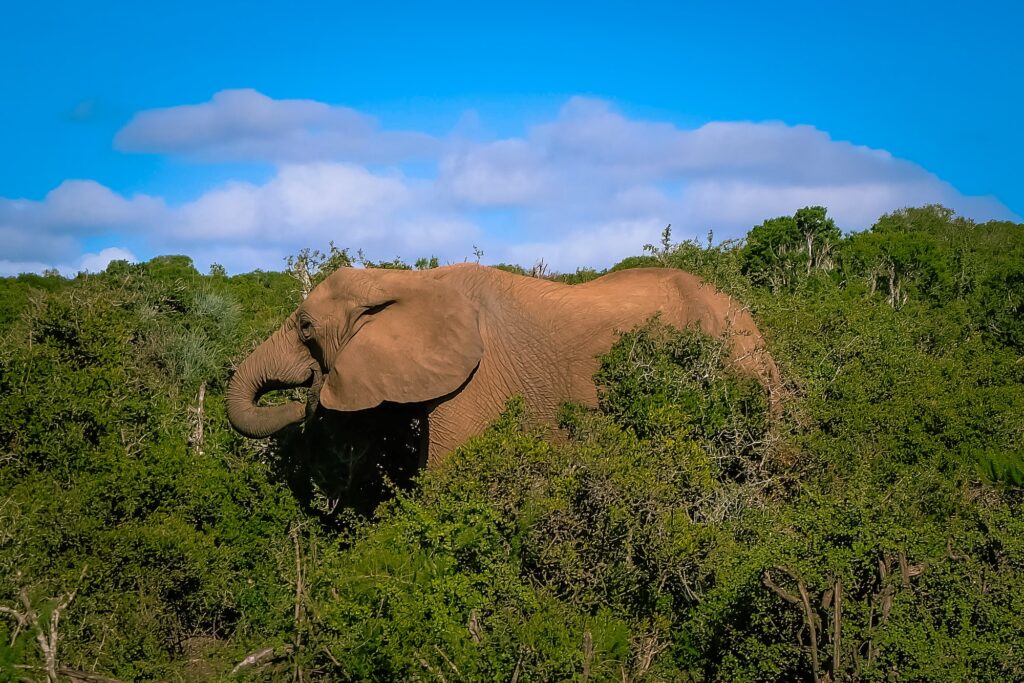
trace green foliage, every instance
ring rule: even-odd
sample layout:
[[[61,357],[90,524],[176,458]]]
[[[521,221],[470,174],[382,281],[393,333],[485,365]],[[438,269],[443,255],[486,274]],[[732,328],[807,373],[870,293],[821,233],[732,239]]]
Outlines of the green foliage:
[[[605,272],[590,268],[581,267],[572,273],[564,273],[550,272],[546,263],[542,260],[529,269],[513,264],[500,263],[492,267],[503,271],[519,275],[546,279],[567,284],[581,284],[601,276]]]
[[[648,255],[643,256],[633,256],[627,257],[610,268],[608,272],[612,272],[634,268],[645,267],[657,267],[663,264],[657,257]]]
[[[552,275],[549,279],[567,284],[582,284],[597,278],[605,273],[592,268],[579,268],[573,273],[564,273]]]
[[[199,275],[190,257],[182,255],[169,255],[156,257],[144,265],[148,275],[155,280],[167,282],[176,281],[189,281]],[[123,273],[126,261],[113,261],[108,274],[116,276]]]
[[[0,602],[20,611],[22,592],[40,614],[57,604],[57,597],[78,589],[60,623],[62,661],[110,673],[126,680],[164,678],[187,671],[186,654],[211,651],[212,670],[223,672],[231,659],[260,643],[267,632],[286,626],[290,592],[281,582],[277,547],[299,510],[285,488],[271,480],[252,447],[229,430],[220,388],[233,355],[238,354],[241,319],[257,319],[259,311],[242,307],[231,292],[243,282],[201,282],[188,260],[174,257],[77,279],[53,292],[38,291],[16,322],[4,330],[0,363],[0,491]],[[30,626],[0,662],[40,664],[34,630]],[[209,386],[202,409],[206,430],[202,443],[195,442],[198,385]]]
[[[799,210],[791,217],[780,217],[767,220],[749,231],[742,253],[742,271],[754,284],[770,286],[775,291],[792,289],[803,278],[816,271],[828,272],[834,268],[834,249],[840,238],[840,232],[823,207],[806,207]]]
[[[326,582],[312,601],[323,620],[310,627],[329,654],[308,661],[331,677],[385,680],[458,670],[472,680],[513,677],[515,670],[540,678],[572,678],[586,669],[597,678],[646,675],[657,680],[749,680],[809,678],[814,668],[846,677],[1002,680],[1020,678],[1024,663],[1013,647],[1024,631],[1017,609],[1024,599],[1024,548],[1016,498],[981,493],[968,464],[938,450],[922,458],[915,443],[890,442],[886,452],[852,438],[822,443],[820,427],[798,429],[772,446],[762,397],[723,369],[720,346],[690,331],[676,332],[654,322],[624,336],[603,362],[601,413],[568,406],[562,415],[569,441],[552,443],[530,427],[521,402],[514,402],[495,426],[424,477],[417,492],[381,509],[377,523],[360,528],[351,546],[324,563]],[[806,594],[817,640],[812,651],[801,597]],[[806,463],[789,463],[793,449],[809,457]],[[530,636],[540,621],[545,626],[541,642]],[[977,590],[981,576],[995,588],[992,592]]]
[[[357,257],[356,261],[365,268],[372,268],[398,270],[410,270],[414,268],[403,261],[400,257],[396,257],[390,261],[373,261],[367,258],[360,249],[357,253]],[[429,267],[431,262],[425,259],[421,259],[417,261],[417,270],[420,266]]]
[[[439,267],[439,259],[435,256],[431,256],[430,258],[422,257],[416,259],[414,266],[416,270],[422,270],[433,269]]]
[[[528,275],[527,271],[521,266],[514,264],[499,263],[493,266],[499,270],[512,273],[518,275]]]
[[[340,249],[331,240],[327,252],[323,252],[317,249],[304,248],[296,255],[291,255],[286,258],[286,272],[293,277],[298,284],[298,291],[300,300],[305,298],[317,285],[338,269],[353,266],[353,261],[347,249]],[[361,251],[358,258],[362,258]]]
[[[744,242],[663,241],[611,268],[666,267],[692,270],[752,309],[788,386],[782,416],[770,419],[761,386],[729,372],[721,342],[653,320],[625,334],[600,363],[598,409],[565,406],[558,435],[536,427],[521,400],[512,400],[498,423],[410,483],[423,412],[397,405],[380,418],[324,414],[269,444],[241,439],[227,425],[223,393],[231,368],[290,312],[304,289],[354,262],[346,249],[299,252],[285,273],[199,274],[186,256],[161,257],[140,265],[114,261],[101,275],[0,278],[0,605],[21,614],[26,596],[43,631],[62,603],[58,655],[61,665],[129,680],[226,680],[247,654],[270,648],[275,654],[233,678],[328,680],[813,680],[1022,680],[1024,671],[1024,520],[1020,513],[1024,480],[1024,226],[1002,222],[978,224],[933,206],[893,212],[865,232],[842,237],[823,209],[811,207],[754,227]],[[4,612],[0,616],[0,680],[18,680],[44,663],[35,627]],[[590,268],[556,276],[541,264],[505,270],[578,284],[600,275]],[[372,264],[359,256],[365,267],[409,268],[400,260]],[[419,259],[416,269],[437,267],[437,259]]]
[[[686,641],[676,642],[677,615],[692,607],[704,578],[699,562],[713,538],[705,524],[693,521],[729,515],[712,492],[728,489],[732,510],[762,497],[763,480],[742,487],[715,465],[707,449],[718,434],[699,440],[688,439],[689,426],[665,424],[652,436],[639,436],[632,423],[653,424],[685,409],[668,398],[661,404],[639,398],[628,416],[601,415],[567,405],[562,418],[571,440],[556,445],[530,427],[524,403],[515,399],[493,428],[452,455],[443,466],[424,477],[417,494],[401,496],[379,511],[377,523],[359,529],[352,544],[336,555],[325,555],[322,583],[312,602],[321,619],[312,629],[329,654],[310,662],[336,678],[394,680],[452,670],[471,680],[512,678],[516,671],[533,678],[565,680],[585,671],[598,680],[646,675],[678,681],[698,674]],[[635,384],[645,362],[627,353],[641,339],[689,386],[679,394],[689,396],[702,381],[682,367],[695,357],[714,369],[716,381],[731,381],[712,357],[718,351],[695,335],[650,325],[622,339],[605,365],[605,374],[628,377]],[[648,382],[638,393],[664,393],[664,388]],[[664,349],[653,337],[668,336],[672,346]],[[605,403],[626,400],[623,388]],[[746,407],[730,403],[728,411],[742,412]],[[763,404],[753,421],[763,423]],[[667,649],[674,655],[656,658]]]
[[[851,236],[845,245],[844,269],[848,277],[864,281],[872,292],[884,297],[891,306],[899,307],[914,298],[935,307],[948,307],[957,301],[980,333],[994,338],[1002,344],[1020,349],[1024,347],[1024,242],[1022,226],[1006,222],[991,222],[979,225],[959,217],[940,205],[898,211],[884,216],[868,231]]]
[[[0,327],[5,327],[13,323],[29,304],[33,293],[54,292],[62,290],[69,282],[56,273],[46,275],[22,274],[14,278],[4,278],[0,290]]]
[[[622,335],[621,339],[603,359],[595,380],[605,388],[601,395],[600,406],[604,412],[615,415],[642,438],[674,431],[699,439],[707,448],[716,445],[738,446],[762,440],[767,430],[765,394],[757,380],[727,373],[728,357],[727,348],[723,340],[710,338],[696,329],[676,331],[654,320],[644,326]]]

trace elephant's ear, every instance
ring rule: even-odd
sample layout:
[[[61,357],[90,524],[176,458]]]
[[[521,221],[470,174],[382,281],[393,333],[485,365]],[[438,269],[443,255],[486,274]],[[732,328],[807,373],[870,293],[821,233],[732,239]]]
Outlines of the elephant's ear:
[[[483,354],[483,342],[479,331],[477,306],[452,286],[434,279],[418,279],[410,273],[388,273],[381,281],[381,301],[367,303],[367,311],[356,323],[357,331],[335,356],[320,395],[320,401],[326,408],[342,411],[356,411],[375,407],[385,401],[400,403],[422,402],[449,394],[464,384],[478,366]]]

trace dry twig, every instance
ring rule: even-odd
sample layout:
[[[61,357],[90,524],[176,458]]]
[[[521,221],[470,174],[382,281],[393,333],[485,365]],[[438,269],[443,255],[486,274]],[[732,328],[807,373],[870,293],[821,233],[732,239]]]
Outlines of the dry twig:
[[[588,629],[584,634],[583,641],[583,653],[584,659],[581,679],[581,683],[588,683],[594,652],[592,634]]]
[[[291,533],[294,549],[296,573],[296,585],[294,614],[295,632],[295,648],[296,654],[301,646],[302,635],[301,626],[304,619],[303,601],[304,589],[303,574],[299,536],[299,524],[292,525]],[[299,683],[304,679],[298,657],[296,657],[295,664],[294,679]]]
[[[204,409],[206,389],[206,384],[204,381],[199,388],[196,407],[193,409],[195,422],[192,434],[190,438],[190,444],[195,450],[198,455],[203,455],[204,423]]]
[[[82,571],[76,586],[71,592],[61,597],[49,616],[49,620],[43,620],[36,609],[32,606],[27,587],[23,586],[19,592],[19,598],[23,607],[21,612],[10,607],[0,606],[0,614],[6,614],[17,621],[12,637],[11,645],[24,627],[30,626],[35,630],[36,642],[43,655],[48,683],[58,683],[58,674],[61,670],[58,660],[59,622],[64,610],[69,606],[76,596],[87,570],[87,565]]]

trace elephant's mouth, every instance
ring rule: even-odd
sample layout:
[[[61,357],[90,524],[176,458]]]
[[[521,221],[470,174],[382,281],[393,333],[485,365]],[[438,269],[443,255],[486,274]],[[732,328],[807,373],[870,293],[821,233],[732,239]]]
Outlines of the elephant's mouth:
[[[229,384],[227,395],[228,417],[234,427],[243,434],[251,438],[262,438],[272,435],[289,425],[303,422],[316,411],[319,404],[319,392],[324,380],[319,367],[307,365],[301,375],[299,369],[289,377],[267,377],[268,373],[262,372],[256,375],[243,363]],[[273,391],[296,389],[300,387],[307,387],[306,401],[290,401],[260,406],[260,398]]]
[[[312,418],[320,404],[320,392],[323,386],[325,375],[318,366],[314,366],[311,371],[311,375],[308,383],[303,385],[307,387],[307,396],[305,406],[305,418],[307,421]]]

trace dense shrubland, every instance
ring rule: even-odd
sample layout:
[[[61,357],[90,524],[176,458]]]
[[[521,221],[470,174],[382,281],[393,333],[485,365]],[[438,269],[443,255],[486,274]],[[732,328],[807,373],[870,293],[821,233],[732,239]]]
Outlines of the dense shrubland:
[[[0,681],[95,673],[123,680],[299,679],[304,680],[1020,680],[1024,674],[1024,534],[1024,225],[973,222],[936,206],[884,215],[871,230],[844,237],[823,209],[813,207],[754,226],[743,242],[672,244],[670,235],[614,267],[677,267],[697,272],[751,307],[788,384],[782,415],[774,421],[758,387],[726,370],[720,344],[689,331],[670,330],[656,320],[626,334],[601,363],[601,408],[564,407],[560,440],[535,431],[520,401],[511,401],[499,422],[429,473],[415,475],[406,439],[329,414],[270,443],[241,439],[226,424],[222,393],[231,368],[291,310],[304,292],[337,266],[408,267],[399,260],[375,264],[341,249],[301,252],[284,273],[198,274],[186,257],[166,257],[70,279],[26,275],[0,283]],[[591,269],[553,276],[540,264],[522,272],[580,283],[599,274]]]

